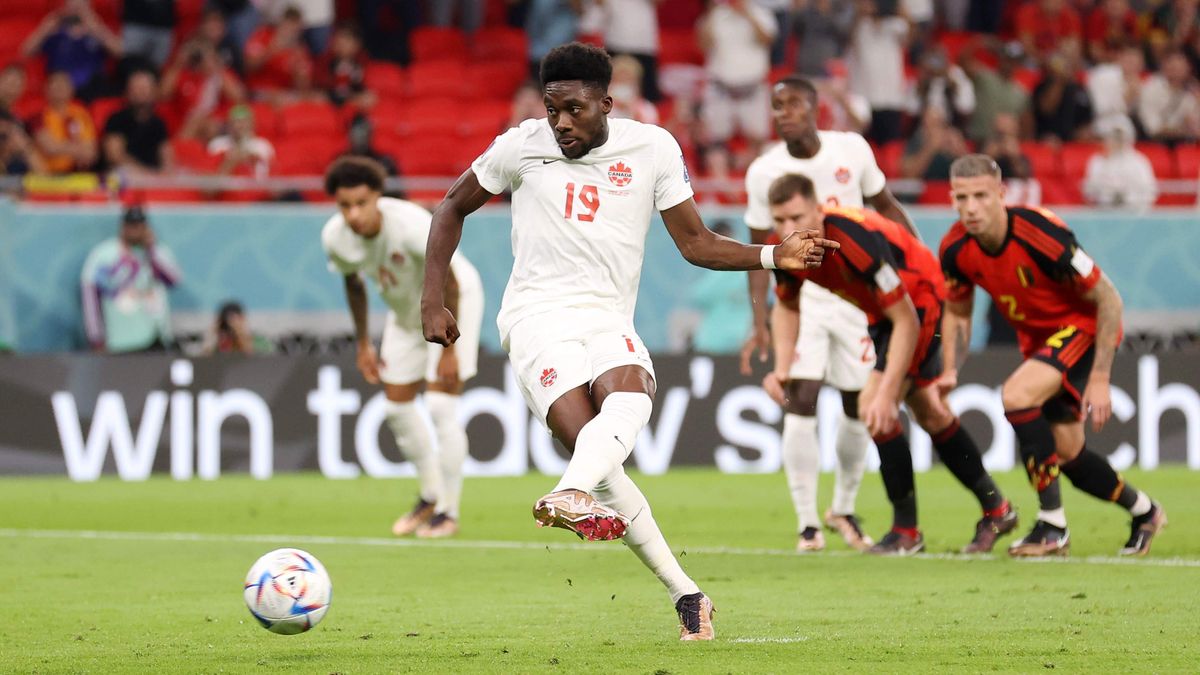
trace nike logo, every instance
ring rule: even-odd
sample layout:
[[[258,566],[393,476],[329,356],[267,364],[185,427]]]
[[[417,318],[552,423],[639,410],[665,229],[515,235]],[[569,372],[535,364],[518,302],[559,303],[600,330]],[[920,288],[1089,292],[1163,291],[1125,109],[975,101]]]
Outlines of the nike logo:
[[[544,159],[543,161],[543,165],[555,162],[560,161],[559,159]]]

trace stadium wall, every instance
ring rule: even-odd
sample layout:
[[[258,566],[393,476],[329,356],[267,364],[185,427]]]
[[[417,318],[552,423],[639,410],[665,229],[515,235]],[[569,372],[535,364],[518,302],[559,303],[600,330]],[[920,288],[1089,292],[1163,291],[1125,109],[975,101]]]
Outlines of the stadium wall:
[[[194,330],[203,328],[219,304],[227,298],[239,298],[247,308],[252,329],[306,322],[336,332],[349,331],[341,285],[327,271],[319,244],[319,230],[333,210],[327,205],[164,205],[151,208],[151,219],[159,240],[173,249],[186,275],[182,286],[170,296],[177,323]],[[49,352],[84,348],[79,293],[79,272],[90,247],[117,232],[119,212],[115,206],[59,206],[16,204],[0,200],[0,338],[20,352]],[[1126,303],[1128,329],[1159,330],[1200,327],[1200,267],[1194,262],[1200,243],[1195,210],[1164,210],[1144,215],[1092,210],[1062,210],[1091,254],[1114,280]],[[660,354],[669,347],[667,318],[706,271],[691,266],[681,258],[663,227],[656,225],[650,229],[636,320],[638,331],[651,350]],[[496,204],[469,218],[461,248],[480,270],[487,294],[483,340],[486,350],[499,352],[494,320],[511,265],[509,208]],[[947,209],[913,209],[913,215],[926,241],[935,246],[954,218]],[[706,221],[729,220],[737,237],[745,234],[740,208],[704,208]]]
[[[413,476],[383,424],[384,395],[363,382],[350,357],[331,359],[297,356],[179,358],[168,356],[102,356],[62,354],[0,359],[0,475],[50,474],[87,482],[112,473],[126,480],[143,480],[155,472],[179,479],[214,479],[227,472],[247,472],[263,480],[278,472],[313,470],[331,478]],[[676,465],[709,465],[728,473],[777,471],[780,467],[778,422],[782,413],[752,378],[740,376],[736,357],[666,356],[655,359],[659,385],[655,415],[637,443],[629,464],[646,473],[661,473]],[[1164,463],[1181,463],[1200,471],[1200,353],[1172,352],[1119,358],[1113,372],[1114,418],[1100,434],[1089,434],[1089,445],[1120,469],[1136,464],[1150,470]],[[558,475],[567,458],[528,412],[506,359],[487,355],[459,406],[471,439],[467,475],[518,475],[533,471]],[[996,471],[1014,468],[1016,460],[1012,429],[1004,418],[998,387],[1018,362],[1014,350],[988,350],[970,359],[950,402],[986,453],[985,464]],[[830,389],[821,394],[818,413],[824,430],[833,429],[841,413],[839,396]],[[929,437],[917,429],[912,444],[916,470],[928,470],[934,461]],[[822,467],[829,471],[834,463],[833,433],[822,437]]]

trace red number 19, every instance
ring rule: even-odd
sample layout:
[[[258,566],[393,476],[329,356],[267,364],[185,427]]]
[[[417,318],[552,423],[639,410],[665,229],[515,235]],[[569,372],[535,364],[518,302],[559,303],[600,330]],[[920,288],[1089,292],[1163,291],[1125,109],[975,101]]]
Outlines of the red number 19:
[[[597,187],[593,185],[583,185],[580,190],[579,200],[586,211],[578,214],[578,220],[585,222],[593,222],[600,205]],[[566,188],[567,192],[564,217],[568,219],[572,217],[574,209],[575,193],[575,183],[567,183]]]

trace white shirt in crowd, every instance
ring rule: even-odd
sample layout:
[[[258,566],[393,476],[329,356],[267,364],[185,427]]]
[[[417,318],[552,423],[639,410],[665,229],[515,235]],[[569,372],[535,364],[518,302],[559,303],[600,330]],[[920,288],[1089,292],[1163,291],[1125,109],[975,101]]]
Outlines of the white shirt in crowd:
[[[1157,74],[1147,79],[1140,92],[1138,100],[1138,117],[1148,135],[1153,136],[1165,134],[1196,135],[1200,130],[1200,97],[1192,90],[1173,90],[1163,75]]]
[[[1115,116],[1131,116],[1132,111],[1125,95],[1127,85],[1124,72],[1120,65],[1115,63],[1104,63],[1091,68],[1087,74],[1086,85],[1089,96],[1092,102],[1094,116],[1096,122]]]
[[[731,7],[723,4],[713,7],[702,21],[708,20],[712,37],[712,45],[706,55],[706,68],[709,78],[729,87],[741,87],[765,82],[770,70],[770,44],[762,44],[757,39],[755,29],[748,18]],[[753,17],[753,21],[773,38],[777,33],[776,19],[770,11],[754,3],[745,3],[745,8]]]
[[[653,214],[673,207],[694,196],[678,142],[665,129],[628,120],[610,118],[608,141],[576,160],[565,159],[547,122],[543,119],[526,121],[496,138],[492,146],[471,165],[482,188],[494,194],[512,190],[512,243],[514,262],[497,321],[502,341],[517,322],[529,316],[565,308],[592,308],[618,312],[632,321],[645,250],[645,241]]]
[[[898,16],[859,20],[853,30],[847,53],[847,64],[851,88],[869,101],[874,110],[903,110],[907,101],[906,95],[907,89],[904,71],[904,48],[909,29],[908,22]]]
[[[382,216],[382,224],[379,234],[369,239],[355,234],[340,213],[331,217],[324,226],[321,235],[322,244],[333,270],[343,275],[362,273],[371,280],[394,315],[394,320],[400,327],[421,331],[420,302],[425,270],[425,249],[432,217],[429,211],[414,203],[382,196],[377,203]],[[478,273],[461,253],[456,252],[451,260],[451,268],[461,292],[482,288]]]
[[[254,158],[252,173],[255,178],[266,178],[269,173],[269,166],[274,158],[274,150],[272,144],[263,137],[253,137],[240,141],[241,149]],[[222,135],[211,140],[207,148],[209,155],[225,155],[239,145],[239,142],[229,135]]]
[[[640,54],[657,54],[659,49],[657,13],[655,0],[602,0],[604,15],[604,39],[606,48],[614,52]]]
[[[1157,199],[1157,182],[1149,159],[1130,145],[1110,154],[1098,153],[1089,158],[1083,187],[1085,195],[1089,202],[1106,207],[1121,207],[1139,211],[1147,210]]]

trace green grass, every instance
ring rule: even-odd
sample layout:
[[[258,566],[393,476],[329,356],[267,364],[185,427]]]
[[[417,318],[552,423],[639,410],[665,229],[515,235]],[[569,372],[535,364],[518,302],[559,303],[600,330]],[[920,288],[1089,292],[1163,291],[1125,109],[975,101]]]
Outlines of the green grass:
[[[528,508],[554,481],[544,476],[470,480],[465,487],[464,534],[453,545],[393,542],[385,537],[392,518],[410,504],[413,481],[328,481],[312,475],[282,476],[265,483],[229,476],[215,482],[75,483],[42,479],[0,479],[0,668],[1,672],[518,672],[603,673],[1020,671],[1195,672],[1200,654],[1196,616],[1200,584],[1200,474],[1173,469],[1127,476],[1164,503],[1173,523],[1156,542],[1151,559],[1126,564],[1110,559],[1129,534],[1126,515],[1064,486],[1074,542],[1071,562],[1047,564],[946,556],[896,560],[851,555],[837,540],[824,555],[792,556],[794,520],[781,476],[728,476],[696,470],[638,478],[682,563],[718,605],[716,643],[678,643],[673,609],[659,583],[619,544],[575,545],[569,533],[534,529]],[[335,583],[334,603],[323,623],[310,633],[286,638],[260,629],[242,605],[240,584],[250,564],[265,551],[293,543],[322,559]],[[971,499],[943,470],[918,477],[924,529],[932,553],[954,551],[969,539],[977,513]],[[878,475],[866,480],[859,503],[871,533],[879,536],[889,520]],[[1034,497],[1021,476],[1007,473],[998,480],[1026,515],[1035,513]],[[71,531],[204,534],[187,541],[136,535],[83,538]],[[827,475],[822,482],[822,501],[831,493]],[[253,535],[295,535],[276,540]]]

